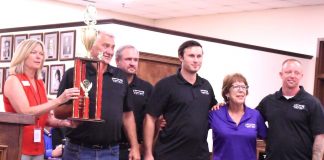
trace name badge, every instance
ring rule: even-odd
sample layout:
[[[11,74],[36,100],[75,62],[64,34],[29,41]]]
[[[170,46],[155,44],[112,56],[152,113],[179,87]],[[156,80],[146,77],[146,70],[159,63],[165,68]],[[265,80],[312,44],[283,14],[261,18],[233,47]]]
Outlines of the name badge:
[[[30,85],[29,81],[22,81],[23,86],[30,86]]]
[[[34,142],[39,143],[41,142],[41,128],[35,128],[34,131]]]

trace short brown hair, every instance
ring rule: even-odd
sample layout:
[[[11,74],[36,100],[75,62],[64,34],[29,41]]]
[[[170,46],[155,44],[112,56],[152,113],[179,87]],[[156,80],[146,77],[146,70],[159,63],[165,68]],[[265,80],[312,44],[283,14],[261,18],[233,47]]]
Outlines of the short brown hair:
[[[243,82],[247,87],[248,85],[246,78],[241,74],[239,73],[233,73],[235,74],[231,74],[226,76],[225,77],[223,81],[222,92],[222,96],[225,102],[228,102],[228,98],[226,96],[227,92],[228,94],[231,87],[232,87],[233,83],[238,82]],[[248,94],[248,90],[246,90],[246,95]]]
[[[202,47],[202,45],[198,42],[193,40],[189,40],[185,42],[180,45],[178,49],[178,55],[179,57],[183,57],[185,49],[196,46],[199,47],[203,48]]]

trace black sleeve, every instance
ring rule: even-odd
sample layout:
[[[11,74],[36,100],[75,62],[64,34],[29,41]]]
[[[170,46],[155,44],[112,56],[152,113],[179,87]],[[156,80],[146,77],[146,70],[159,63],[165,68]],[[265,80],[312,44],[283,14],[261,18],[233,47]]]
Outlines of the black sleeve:
[[[262,116],[265,122],[266,120],[267,122],[267,119],[265,115],[266,111],[265,112],[266,108],[265,110],[266,107],[265,106],[266,98],[268,97],[266,97],[261,100],[261,101],[255,109],[259,111]]]
[[[71,68],[67,70],[64,74],[60,83],[57,95],[57,97],[61,95],[65,90],[65,89],[72,88],[73,86],[73,81],[74,77],[73,79],[74,73],[74,68]],[[71,100],[66,103],[67,104],[72,104],[72,100]]]
[[[320,102],[317,98],[313,97],[314,99],[314,105],[310,111],[311,112],[310,119],[310,125],[312,132],[314,136],[320,134],[324,134],[324,124],[323,126],[324,118],[324,114],[323,107]]]
[[[168,83],[164,80],[162,80],[158,82],[154,88],[152,93],[148,101],[146,108],[146,113],[147,113],[155,117],[156,117],[160,116],[167,105],[170,93],[171,92],[169,87],[167,87]]]

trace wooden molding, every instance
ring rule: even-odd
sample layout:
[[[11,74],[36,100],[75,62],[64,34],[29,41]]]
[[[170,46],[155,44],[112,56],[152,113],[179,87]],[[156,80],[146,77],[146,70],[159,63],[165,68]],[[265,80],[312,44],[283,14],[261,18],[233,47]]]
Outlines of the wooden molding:
[[[0,145],[0,159],[2,160],[6,160],[7,159],[7,155],[8,147],[7,145]]]
[[[171,64],[179,65],[181,64],[178,58],[172,57],[161,55],[154,54],[150,53],[140,52],[140,60],[148,60],[157,62],[161,62]]]

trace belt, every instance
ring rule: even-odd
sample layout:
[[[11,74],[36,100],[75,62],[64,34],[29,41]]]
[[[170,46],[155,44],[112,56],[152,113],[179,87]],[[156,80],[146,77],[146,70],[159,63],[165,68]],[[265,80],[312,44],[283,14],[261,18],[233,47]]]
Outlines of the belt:
[[[78,141],[72,140],[73,139],[69,139],[68,142],[74,144],[74,145],[78,145],[84,147],[92,149],[106,149],[111,148],[117,145],[118,145],[118,143],[110,144],[89,144]]]

